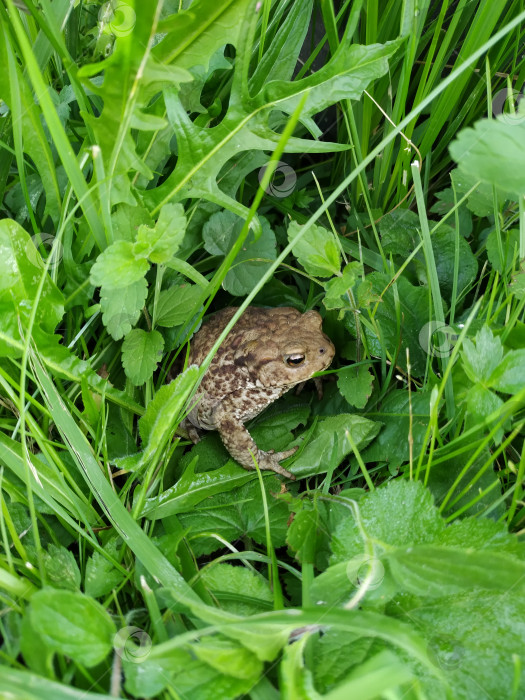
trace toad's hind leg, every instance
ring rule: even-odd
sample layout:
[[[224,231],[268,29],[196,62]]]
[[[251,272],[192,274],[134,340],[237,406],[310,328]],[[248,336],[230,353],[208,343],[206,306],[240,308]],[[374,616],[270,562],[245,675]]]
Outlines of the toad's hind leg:
[[[267,452],[260,450],[242,422],[229,416],[217,416],[217,428],[221,436],[223,443],[232,457],[247,470],[255,470],[254,457],[261,470],[270,470],[294,481],[296,477],[278,463],[294,454],[298,448],[296,447],[280,452],[269,451]]]

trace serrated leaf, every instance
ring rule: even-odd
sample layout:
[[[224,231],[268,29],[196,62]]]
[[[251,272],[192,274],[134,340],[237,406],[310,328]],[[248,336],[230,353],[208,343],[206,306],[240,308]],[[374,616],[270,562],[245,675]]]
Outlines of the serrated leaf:
[[[345,456],[352,452],[352,447],[348,438],[349,432],[358,450],[364,449],[374,438],[381,428],[381,424],[370,420],[358,415],[346,414],[321,419],[318,423],[311,438],[304,449],[294,461],[291,468],[295,476],[299,478],[313,474],[321,474],[327,471],[330,466],[337,466],[341,463]],[[335,436],[337,436],[337,453],[333,456]],[[331,463],[335,458],[335,463]]]
[[[120,584],[124,578],[124,574],[116,568],[110,560],[100,552],[95,551],[87,560],[84,587],[85,593],[93,598],[102,597],[108,594],[114,588]],[[117,555],[117,539],[114,539],[107,543],[104,548],[114,559]]]
[[[462,359],[465,370],[472,381],[485,383],[500,364],[503,357],[503,349],[501,341],[499,337],[493,335],[489,327],[485,325],[477,332],[474,342],[467,338],[464,341],[462,349]]]
[[[133,206],[124,203],[117,206],[111,216],[114,240],[123,240],[131,242],[135,242],[140,225],[153,226],[154,223],[149,213],[145,208],[137,206]]]
[[[116,289],[121,289],[130,285],[144,277],[149,268],[149,263],[143,258],[137,258],[134,253],[133,244],[128,241],[116,241],[99,255],[90,272],[90,282],[95,286],[104,286],[107,290]]]
[[[501,241],[501,252],[498,245],[498,237],[495,230],[490,232],[486,241],[487,256],[493,268],[501,274],[503,271],[507,271],[512,268],[513,262],[519,260],[520,240],[520,234],[518,229],[512,229],[500,233]]]
[[[148,251],[147,256],[152,263],[163,263],[168,261],[175,255],[183,240],[187,224],[187,220],[182,203],[168,203],[162,206],[159,216],[154,228],[143,225],[139,227],[136,240],[138,248],[143,248]]]
[[[349,404],[354,406],[360,409],[364,408],[372,392],[372,388],[374,377],[370,371],[371,365],[367,364],[349,368],[339,371],[337,385],[340,392]]]
[[[148,290],[146,278],[141,278],[127,287],[117,289],[107,288],[106,283],[102,285],[100,297],[104,324],[110,334],[115,340],[119,340],[126,335],[137,322],[146,299]]]
[[[518,350],[510,350],[503,358],[490,376],[488,383],[496,390],[504,393],[511,394],[519,392],[525,385],[525,349]]]
[[[126,337],[123,343],[122,350],[122,362],[126,374],[135,386],[140,386],[151,377],[161,359],[164,344],[164,340],[159,332],[154,330],[148,332],[141,329],[133,329]]]
[[[188,309],[192,308],[202,293],[202,288],[196,285],[185,284],[183,285],[173,286],[168,289],[161,291],[158,298],[156,316],[156,325],[163,327],[171,327],[179,325],[187,318],[188,313]]]
[[[79,592],[72,592],[49,588],[45,588],[32,595],[30,613],[32,626],[51,650],[64,654],[86,667],[91,667],[101,662],[112,649],[116,628],[108,613],[99,603]]]
[[[227,111],[220,123],[208,128],[191,121],[182,106],[175,90],[164,92],[168,118],[177,135],[178,158],[175,169],[161,185],[144,193],[146,204],[152,209],[173,198],[201,197],[219,204],[245,218],[247,212],[246,208],[219,187],[220,174],[226,164],[241,153],[255,149],[259,152],[273,150],[281,137],[269,120],[276,109],[292,113],[306,93],[308,102],[301,117],[311,130],[317,130],[307,116],[340,99],[346,99],[351,96],[359,97],[370,81],[384,74],[388,69],[388,59],[400,45],[398,41],[389,44],[360,47],[352,44],[351,32],[345,37],[333,58],[320,70],[304,79],[292,81],[273,80],[265,84],[258,95],[253,96],[243,87],[246,81],[243,76],[248,75],[255,27],[253,6],[245,5],[245,12],[237,16],[237,25],[231,37],[237,37],[234,84],[239,85],[240,90],[232,92]],[[285,145],[285,152],[323,152],[345,150],[348,145],[324,142],[320,140],[291,137]],[[188,44],[185,37],[183,42],[171,47],[175,53]],[[210,50],[215,51],[222,44],[211,44]],[[161,53],[164,49],[155,47],[153,51]],[[213,11],[220,14],[222,6]],[[228,36],[227,44],[233,39]]]
[[[391,254],[406,257],[413,251],[420,239],[420,221],[418,215],[414,212],[408,209],[399,208],[385,214],[380,220],[378,226],[384,252],[387,256]]]
[[[503,400],[488,388],[480,384],[476,384],[470,388],[467,394],[467,408],[469,413],[475,422],[482,422],[490,415],[498,411],[503,405]]]
[[[344,562],[363,553],[363,536],[373,541],[375,546],[382,549],[434,542],[444,529],[445,524],[433,502],[432,494],[420,483],[400,479],[389,482],[373,492],[366,495],[359,501],[359,525],[353,517],[347,518],[338,525],[332,537],[332,564]],[[396,527],[391,527],[394,522]]]
[[[334,239],[334,235],[322,226],[312,225],[297,243],[295,243],[292,249],[293,254],[308,273],[316,276],[327,277],[339,274],[341,261],[339,249]],[[295,238],[301,229],[300,225],[293,220],[288,227],[287,235],[290,242]]]
[[[459,166],[460,171],[464,172],[480,181],[494,185],[500,193],[516,200],[525,193],[525,173],[522,165],[525,159],[525,119],[523,115],[510,125],[505,117],[501,116],[495,119],[483,119],[476,122],[473,128],[463,129],[449,147],[450,153]]]
[[[351,304],[347,294],[354,286],[358,276],[362,270],[361,264],[357,262],[353,262],[346,265],[341,276],[337,276],[325,283],[324,286],[326,293],[323,302],[327,309],[334,309],[347,307]]]
[[[60,588],[74,590],[78,590],[80,587],[81,575],[74,554],[61,545],[50,544],[47,549],[43,554],[43,559],[47,575],[50,582]]]

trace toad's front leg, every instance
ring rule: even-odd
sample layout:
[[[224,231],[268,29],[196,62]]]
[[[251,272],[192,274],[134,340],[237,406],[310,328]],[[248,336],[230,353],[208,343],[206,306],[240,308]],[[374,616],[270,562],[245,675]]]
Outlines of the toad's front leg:
[[[247,470],[255,470],[253,456],[257,462],[261,470],[270,470],[295,481],[296,477],[280,465],[280,461],[294,454],[298,448],[294,447],[286,451],[276,452],[272,450],[267,452],[260,450],[242,422],[230,415],[226,416],[219,413],[216,417],[216,424],[223,443],[232,457]]]

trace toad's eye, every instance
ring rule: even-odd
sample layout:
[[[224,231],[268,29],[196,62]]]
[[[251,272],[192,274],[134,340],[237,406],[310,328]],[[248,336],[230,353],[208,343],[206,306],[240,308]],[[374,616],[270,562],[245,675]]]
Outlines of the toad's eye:
[[[293,367],[301,365],[305,360],[305,354],[295,353],[285,356],[285,361],[288,366]]]

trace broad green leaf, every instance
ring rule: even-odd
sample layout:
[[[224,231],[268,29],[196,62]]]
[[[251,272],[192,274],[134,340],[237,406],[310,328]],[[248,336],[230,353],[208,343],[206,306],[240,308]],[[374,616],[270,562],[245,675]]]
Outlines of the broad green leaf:
[[[339,390],[349,404],[360,409],[364,408],[372,392],[372,388],[374,377],[370,371],[371,365],[367,364],[347,368],[339,372],[337,384]]]
[[[306,107],[301,116],[305,118],[340,99],[359,98],[370,81],[385,74],[388,69],[388,59],[397,49],[399,43],[361,47],[351,44],[352,37],[346,36],[336,54],[323,68],[307,78],[290,82],[279,80],[270,81],[253,97],[248,93],[245,78],[249,71],[255,22],[254,4],[247,3],[243,14],[236,16],[237,27],[226,40],[228,44],[237,37],[234,85],[226,113],[219,124],[205,128],[190,120],[175,90],[164,92],[168,118],[177,136],[178,159],[175,169],[160,186],[143,192],[145,201],[152,210],[175,198],[202,198],[217,203],[244,218],[247,212],[244,206],[220,189],[218,179],[222,169],[233,158],[246,151],[272,151],[279,141],[280,135],[270,124],[270,118],[276,109],[291,114],[307,92]],[[346,150],[347,145],[293,137],[286,142],[285,152],[322,152]],[[182,44],[178,41],[174,44],[174,55],[187,46],[186,37]],[[167,57],[170,53],[163,50],[162,41],[153,53]],[[224,43],[210,44],[209,49],[212,53]],[[211,17],[221,12],[223,6],[220,2]]]
[[[243,566],[234,566],[226,563],[222,563],[201,570],[201,580],[225,609],[233,613],[245,616],[273,608],[273,594],[267,581],[259,574],[254,571]]]
[[[309,274],[322,277],[327,277],[339,274],[341,262],[339,249],[334,239],[334,235],[322,226],[313,225],[292,248],[292,252],[299,262]],[[288,240],[292,242],[302,227],[297,222],[293,221],[288,225]]]
[[[392,469],[409,460],[409,439],[411,435],[413,442],[413,453],[417,455],[423,444],[424,438],[428,424],[430,412],[430,392],[420,391],[412,393],[410,403],[407,390],[394,390],[388,394],[378,407],[375,418],[384,424],[375,441],[360,454],[366,463],[383,461],[388,462]]]
[[[492,214],[494,205],[492,186],[485,182],[481,182],[478,178],[459,169],[455,168],[451,173],[451,179],[459,199],[472,189],[478,182],[477,186],[467,199],[467,205],[468,209],[478,216],[485,217]]]
[[[481,384],[476,384],[468,391],[466,399],[468,411],[472,418],[474,423],[482,422],[490,415],[498,411],[503,405],[504,401],[492,391]]]
[[[444,675],[444,679],[452,693],[452,697],[468,700],[478,700],[481,692],[488,697],[504,700],[513,696],[513,688],[522,688],[525,681],[523,643],[525,636],[523,621],[525,614],[525,607],[522,596],[496,590],[466,590],[460,593],[435,599],[423,599],[419,596],[403,596],[402,600],[395,600],[387,606],[389,614],[414,626],[427,639],[429,656]],[[436,687],[436,680],[420,668],[416,671],[423,687],[432,693]],[[439,697],[446,697],[446,691],[444,687]],[[494,570],[493,577],[496,581],[498,572]]]
[[[124,203],[117,206],[111,216],[114,240],[117,241],[121,240],[125,241],[134,242],[141,225],[153,227],[154,223],[150,215],[145,208],[137,206],[133,206]]]
[[[157,496],[147,499],[141,515],[153,519],[160,519],[179,513],[191,511],[195,505],[218,493],[225,493],[255,478],[254,474],[242,468],[230,460],[226,465],[212,471],[194,473],[195,463],[192,461],[176,484]]]
[[[358,99],[371,81],[384,75],[388,69],[388,59],[397,51],[403,40],[396,40],[382,44],[363,46],[351,43],[352,37],[346,36],[329,62],[320,69],[307,77],[292,82],[280,81],[273,81],[264,86],[260,93],[253,100],[257,107],[271,101],[280,109],[289,114],[295,110],[306,92],[307,96],[303,109],[303,115],[310,116],[319,112],[335,102],[346,99]]]
[[[109,593],[123,581],[124,574],[116,568],[108,558],[99,552],[96,551],[87,559],[84,585],[84,589],[86,594],[94,598],[103,597]],[[114,559],[117,555],[117,540],[113,538],[104,548]]]
[[[353,517],[348,518],[339,524],[332,537],[332,563],[344,562],[363,553],[365,543],[362,536],[374,542],[376,548],[387,551],[392,547],[400,547],[434,542],[445,526],[435,506],[430,492],[420,483],[400,479],[390,482],[375,491],[364,496],[359,503],[360,528]]]
[[[149,264],[146,259],[135,256],[133,246],[129,241],[117,241],[100,254],[91,269],[90,280],[94,286],[104,286],[105,290],[121,289],[130,285],[143,278],[149,268]]]
[[[72,700],[114,700],[112,695],[90,692],[84,688],[76,689],[70,685],[56,682],[44,677],[43,673],[32,673],[24,670],[11,668],[3,664],[0,673],[0,677],[3,692],[6,698],[16,698],[20,700]]]
[[[122,350],[122,361],[126,374],[135,386],[139,386],[152,376],[161,358],[164,345],[164,341],[160,333],[154,330],[148,332],[141,329],[133,329],[126,337],[123,343]]]
[[[455,248],[457,244],[459,262],[457,280],[457,296],[460,296],[465,289],[474,282],[478,269],[478,264],[467,241],[460,233],[443,226],[433,234],[431,239],[438,278],[442,295],[448,300],[452,298],[454,278]],[[422,267],[424,264],[424,256],[421,251],[417,256],[421,261]],[[420,271],[426,279],[426,267]]]
[[[312,640],[313,653],[316,660],[313,670],[316,688],[320,691],[325,693],[333,688],[338,683],[343,680],[352,668],[361,668],[369,652],[373,639],[363,636],[357,632],[353,633],[346,631],[330,629],[323,634]]]
[[[463,365],[471,381],[486,383],[497,368],[499,367],[503,357],[503,348],[499,336],[494,336],[489,327],[485,325],[477,332],[473,343],[469,338],[465,339],[462,348],[462,355]]]
[[[148,290],[146,279],[143,277],[125,287],[116,289],[105,284],[101,287],[100,300],[104,324],[110,334],[115,340],[119,340],[129,333],[131,329],[137,322],[146,299]]]
[[[480,550],[493,550],[497,552],[505,552],[514,555],[523,561],[525,557],[524,549],[518,538],[513,534],[508,532],[506,525],[502,522],[496,522],[488,518],[466,517],[460,520],[455,520],[446,527],[439,535],[436,542],[446,547]]]
[[[247,678],[237,678],[215,668],[205,661],[196,658],[196,652],[199,645],[193,645],[186,651],[175,649],[156,655],[154,647],[140,664],[124,658],[123,663],[126,690],[138,698],[157,697],[167,685],[173,693],[182,698],[191,698],[197,700],[210,700],[214,698],[233,700],[248,693],[257,680],[257,675],[252,675]],[[250,669],[255,670],[257,662],[250,656]],[[240,653],[245,660],[251,652],[246,651]],[[230,657],[230,663],[236,664]],[[205,647],[207,642],[203,640]]]
[[[408,209],[399,208],[385,214],[380,220],[378,226],[381,237],[381,241],[385,255],[398,255],[406,258],[412,252],[420,241],[420,223],[419,216],[414,212]]]
[[[444,596],[481,589],[506,591],[513,590],[519,597],[525,589],[525,562],[519,560],[508,553],[484,550],[460,549],[445,548],[426,544],[399,549],[387,555],[386,559],[390,570],[402,589],[420,596],[440,598]]]
[[[74,554],[63,546],[59,545],[50,544],[47,549],[43,554],[43,559],[47,575],[49,582],[59,588],[74,590],[78,590],[80,586],[81,575]]]
[[[525,348],[518,350],[511,350],[506,354],[492,373],[488,381],[490,385],[496,390],[504,393],[511,394],[519,392],[525,385]]]
[[[358,415],[346,414],[319,419],[311,438],[303,450],[291,465],[291,470],[298,479],[308,475],[325,473],[330,466],[338,466],[347,454],[352,453],[352,447],[347,436],[349,432],[357,449],[362,450],[375,438],[382,425]],[[337,435],[337,452],[335,456],[335,462],[332,464],[335,439]]]
[[[9,343],[4,340],[0,341],[0,355],[19,356],[15,343],[20,343],[21,339],[18,318],[22,321],[22,327],[26,326],[44,270],[44,264],[33,240],[22,227],[13,220],[4,219],[0,221],[0,315],[2,319],[1,331],[15,342]],[[62,317],[64,311],[62,294],[46,273],[34,321],[44,332],[52,333]]]
[[[110,203],[133,202],[133,195],[130,199],[131,182],[127,171],[134,170],[149,178],[153,174],[137,154],[135,144],[131,134],[131,127],[152,129],[151,116],[143,112],[154,94],[160,92],[163,87],[192,79],[191,73],[181,68],[161,64],[152,56],[151,46],[158,24],[156,3],[123,4],[118,10],[127,25],[128,31],[119,31],[112,54],[102,62],[82,65],[78,72],[79,76],[91,90],[103,100],[103,108],[98,116],[82,115],[94,133],[97,146],[100,150],[106,175],[110,180],[111,194]],[[105,76],[102,85],[89,79],[102,72]],[[117,172],[120,180],[118,188],[114,177]],[[142,116],[140,120],[134,118],[139,112]]]
[[[171,327],[179,325],[187,318],[188,309],[192,308],[202,294],[202,288],[196,285],[186,284],[171,287],[160,292],[158,299],[156,311],[156,325],[163,327]]]
[[[239,21],[244,15],[252,0],[196,0],[188,10],[172,14],[160,24],[159,31],[163,33],[162,40],[154,47],[152,52],[157,61],[171,63],[181,68],[191,69],[195,66],[208,67],[209,60],[215,52],[226,44],[237,45],[238,39],[243,23]]]
[[[223,546],[216,538],[202,537],[204,533],[216,533],[231,542],[243,537],[248,536],[260,544],[266,545],[265,521],[259,482],[252,479],[251,481],[226,493],[216,493],[212,504],[205,503],[189,512],[180,514],[178,518],[183,528],[189,530],[187,536],[192,550],[197,556],[215,551]],[[280,480],[273,475],[265,475],[263,481],[267,499],[273,546],[277,548],[285,543],[289,513],[287,505],[276,497],[280,490]]]
[[[315,503],[312,509],[305,508],[296,513],[290,525],[287,536],[287,543],[295,553],[296,558],[303,563],[309,563],[313,564],[315,560],[316,540],[319,523],[319,514]]]
[[[276,243],[275,236],[268,221],[261,215],[260,220],[262,232],[255,241],[253,231],[249,233],[242,247],[225,277],[223,287],[233,295],[241,296],[251,291],[257,282],[263,275],[276,256]],[[236,215],[228,211],[223,211],[213,214],[203,228],[204,245],[207,251],[214,255],[226,255],[230,250],[239,236],[244,222]]]
[[[292,390],[275,404],[267,408],[262,414],[249,423],[249,431],[261,450],[283,450],[288,447],[294,438],[292,431],[300,425],[306,425],[311,409],[308,403],[301,404]]]
[[[387,351],[402,367],[406,367],[406,350],[409,348],[412,376],[421,376],[425,371],[427,356],[420,337],[429,319],[428,289],[413,285],[405,277],[399,276],[394,284],[390,275],[374,272],[365,277],[373,285],[367,294],[380,296],[381,301],[377,306],[373,304],[374,314],[374,326],[362,326],[362,332],[366,335],[369,351],[372,355],[380,357]],[[344,320],[348,330],[355,336],[355,319],[353,314],[346,314]]]
[[[367,660],[357,668],[353,669],[344,680],[339,681],[337,687],[325,696],[330,700],[343,700],[350,697],[355,697],[361,700],[373,700],[379,697],[384,693],[392,693],[395,688],[406,694],[402,689],[413,685],[415,673],[409,666],[389,650],[383,650]]]
[[[512,229],[507,231],[501,232],[502,247],[500,252],[498,242],[498,238],[495,230],[490,232],[486,241],[487,256],[493,268],[500,273],[507,271],[512,268],[512,263],[519,259],[519,229]]]
[[[511,124],[502,116],[495,119],[485,119],[477,121],[472,128],[463,129],[449,147],[450,153],[459,166],[460,171],[481,181],[495,186],[499,192],[516,200],[525,193],[525,173],[522,166],[525,156],[525,120],[522,115]]]
[[[185,233],[187,222],[183,206],[179,204],[166,204],[161,208],[158,220],[153,228],[143,225],[139,227],[136,240],[138,249],[148,250],[147,256],[152,263],[163,263],[168,261],[175,255],[181,244]]]
[[[353,262],[346,265],[341,275],[335,277],[324,284],[326,294],[323,300],[323,302],[327,309],[346,308],[352,305],[348,296],[349,290],[351,290],[355,283],[359,274],[362,270],[361,263]]]
[[[51,588],[44,588],[32,596],[30,613],[32,625],[50,649],[70,657],[75,661],[87,667],[93,666],[101,662],[112,649],[116,628],[111,618],[105,609],[93,599],[78,592],[75,593]]]
[[[258,679],[263,669],[263,664],[254,654],[247,649],[226,639],[208,638],[203,639],[197,644],[193,645],[192,650],[196,657],[208,665],[221,673],[235,678],[251,680],[254,682]]]

